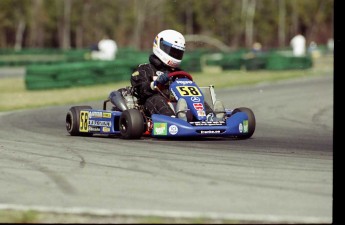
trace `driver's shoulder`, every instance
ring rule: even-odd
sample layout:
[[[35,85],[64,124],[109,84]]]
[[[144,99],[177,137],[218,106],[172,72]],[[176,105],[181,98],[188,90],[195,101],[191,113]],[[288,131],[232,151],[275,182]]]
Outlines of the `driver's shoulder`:
[[[156,69],[152,64],[148,63],[145,63],[141,64],[137,66],[137,71],[141,72],[144,71],[148,72],[151,71],[155,71]]]

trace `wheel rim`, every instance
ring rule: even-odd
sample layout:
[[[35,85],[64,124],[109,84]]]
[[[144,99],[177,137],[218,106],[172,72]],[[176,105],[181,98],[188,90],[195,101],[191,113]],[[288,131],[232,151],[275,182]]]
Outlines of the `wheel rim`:
[[[122,119],[121,122],[121,128],[122,132],[126,133],[127,132],[128,122],[126,119]]]

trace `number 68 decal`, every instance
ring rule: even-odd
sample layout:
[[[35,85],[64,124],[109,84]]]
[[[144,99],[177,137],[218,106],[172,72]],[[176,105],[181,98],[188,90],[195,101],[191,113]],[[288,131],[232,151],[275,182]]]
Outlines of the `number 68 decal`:
[[[88,124],[89,112],[87,111],[80,111],[80,122],[79,131],[82,132],[88,132]]]
[[[198,89],[194,86],[178,86],[177,89],[181,95],[182,96],[201,96],[201,94]]]

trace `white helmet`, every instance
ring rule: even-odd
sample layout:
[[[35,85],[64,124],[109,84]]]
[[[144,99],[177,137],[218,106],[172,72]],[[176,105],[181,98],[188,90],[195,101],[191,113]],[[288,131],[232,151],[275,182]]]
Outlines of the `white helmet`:
[[[174,30],[165,30],[161,32],[155,37],[153,44],[153,53],[165,64],[171,67],[177,67],[180,65],[185,49],[185,40],[184,36],[180,33]]]

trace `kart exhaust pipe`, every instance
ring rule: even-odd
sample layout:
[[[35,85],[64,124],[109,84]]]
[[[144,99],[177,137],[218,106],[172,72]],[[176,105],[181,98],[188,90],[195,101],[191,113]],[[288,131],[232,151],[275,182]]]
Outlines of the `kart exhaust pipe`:
[[[112,104],[113,104],[119,109],[122,111],[124,111],[128,109],[128,107],[125,101],[125,100],[122,95],[121,92],[117,91],[114,91],[110,93],[109,98]]]

